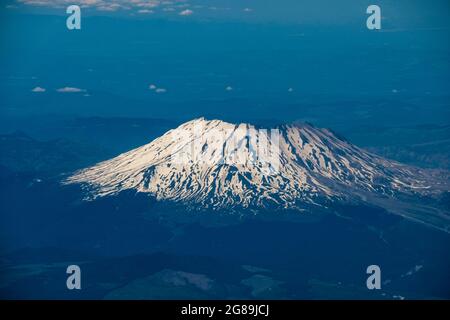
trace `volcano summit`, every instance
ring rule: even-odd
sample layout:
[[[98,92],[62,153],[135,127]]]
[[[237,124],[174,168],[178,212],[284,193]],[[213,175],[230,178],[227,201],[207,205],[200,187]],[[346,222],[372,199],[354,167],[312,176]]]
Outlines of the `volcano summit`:
[[[64,181],[68,184],[81,183],[87,191],[88,199],[116,195],[125,190],[132,190],[153,195],[156,199],[174,201],[198,208],[221,209],[260,209],[275,208],[279,209],[310,210],[316,207],[325,208],[334,202],[371,204],[420,222],[448,231],[450,218],[447,211],[427,205],[418,205],[418,199],[434,199],[449,191],[448,173],[422,169],[401,164],[370,153],[338,137],[327,129],[320,129],[308,124],[283,125],[269,130],[260,129],[250,124],[234,124],[218,120],[208,120],[200,118],[185,123],[147,144],[89,168],[79,171]]]

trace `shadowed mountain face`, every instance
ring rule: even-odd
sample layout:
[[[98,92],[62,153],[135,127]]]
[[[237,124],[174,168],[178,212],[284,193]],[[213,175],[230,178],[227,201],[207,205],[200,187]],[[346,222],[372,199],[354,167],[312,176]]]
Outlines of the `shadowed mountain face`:
[[[267,220],[251,218],[225,225],[225,216],[215,217],[222,222],[208,226],[208,216],[217,216],[217,212],[188,212],[163,201],[152,202],[143,194],[126,191],[117,196],[102,197],[95,201],[77,201],[80,195],[73,186],[61,188],[45,181],[28,187],[16,181],[1,199],[3,213],[0,224],[1,244],[7,251],[0,255],[0,297],[4,298],[113,299],[166,299],[197,298],[220,299],[244,298],[303,299],[343,298],[392,299],[399,296],[409,298],[450,297],[447,286],[449,262],[448,254],[449,235],[406,220],[379,209],[360,206],[336,208],[340,215],[319,215],[316,211],[313,218],[295,221]],[[382,291],[366,290],[366,267],[374,263],[381,266],[383,275]],[[78,264],[82,270],[83,289],[70,291],[65,288],[66,277],[65,268],[71,264]],[[186,216],[196,217],[196,222],[188,222]]]
[[[185,123],[148,144],[78,172],[67,179],[65,183],[84,183],[90,199],[117,194],[127,189],[150,194],[160,200],[168,200],[183,203],[192,208],[210,209],[291,209],[301,211],[310,211],[314,208],[325,209],[332,203],[365,203],[379,206],[406,217],[448,231],[450,218],[447,213],[439,208],[425,207],[416,208],[410,203],[426,197],[432,199],[440,196],[449,190],[448,173],[420,169],[381,158],[351,144],[325,129],[319,129],[307,124],[286,125],[267,131],[248,124],[233,124],[217,120],[208,121],[202,118]]]

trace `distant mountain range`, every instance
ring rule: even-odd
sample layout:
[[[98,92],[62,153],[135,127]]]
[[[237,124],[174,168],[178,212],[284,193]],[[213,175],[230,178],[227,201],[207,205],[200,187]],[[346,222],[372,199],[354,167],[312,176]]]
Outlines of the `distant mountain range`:
[[[63,172],[69,172],[96,162],[103,157],[105,151],[100,148],[96,148],[87,144],[79,143],[64,139],[54,139],[46,141],[37,140],[22,132],[17,131],[16,133],[0,135],[0,166],[15,172],[24,172],[33,173],[38,172],[44,175],[57,175]]]

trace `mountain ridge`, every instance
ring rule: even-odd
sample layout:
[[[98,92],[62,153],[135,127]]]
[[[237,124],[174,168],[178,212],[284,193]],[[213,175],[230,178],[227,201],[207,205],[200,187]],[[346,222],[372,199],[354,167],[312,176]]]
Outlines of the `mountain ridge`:
[[[317,128],[309,124],[290,124],[278,126],[270,130],[262,129],[246,123],[234,124],[218,120],[199,118],[185,123],[147,144],[89,168],[78,171],[63,182],[67,184],[80,183],[84,186],[88,199],[119,194],[123,190],[131,189],[153,195],[159,200],[181,202],[194,207],[213,209],[247,209],[270,208],[308,210],[315,207],[325,207],[329,201],[358,202],[368,202],[391,210],[395,209],[394,199],[408,202],[411,198],[434,197],[449,190],[447,176],[434,171],[421,169],[388,160],[364,150],[337,136],[330,130]],[[449,226],[447,213],[439,211],[432,214],[445,222],[445,230]],[[414,208],[397,210],[404,216],[417,220],[416,214],[406,213]]]

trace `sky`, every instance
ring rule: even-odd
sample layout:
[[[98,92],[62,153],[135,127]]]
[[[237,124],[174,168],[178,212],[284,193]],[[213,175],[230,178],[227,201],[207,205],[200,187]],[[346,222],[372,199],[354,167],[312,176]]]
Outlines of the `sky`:
[[[77,1],[55,0],[6,0],[0,9],[0,47],[0,116],[44,114],[49,113],[104,116],[108,115],[157,117],[196,116],[208,112],[239,112],[257,116],[298,118],[303,105],[384,99],[423,103],[447,94],[450,80],[448,1],[402,0],[386,1],[345,0],[341,1],[319,0],[312,1],[284,0],[174,0],[170,1],[118,0],[89,0]],[[382,30],[370,31],[366,29],[366,7],[376,2],[382,9]],[[66,6],[79,3],[82,11],[82,29],[69,31],[66,27]],[[299,106],[297,110],[276,114],[281,105]]]
[[[390,27],[415,28],[447,28],[449,3],[445,0],[435,0],[431,2],[423,0],[343,0],[339,1],[327,0],[188,0],[61,0],[7,0],[3,6],[9,10],[36,13],[45,13],[62,14],[67,6],[77,4],[89,15],[118,15],[139,18],[149,18],[162,17],[170,19],[187,19],[195,20],[210,19],[303,24],[342,25],[357,24],[365,20],[365,12],[367,7],[372,4],[378,5],[382,8],[384,22]]]

